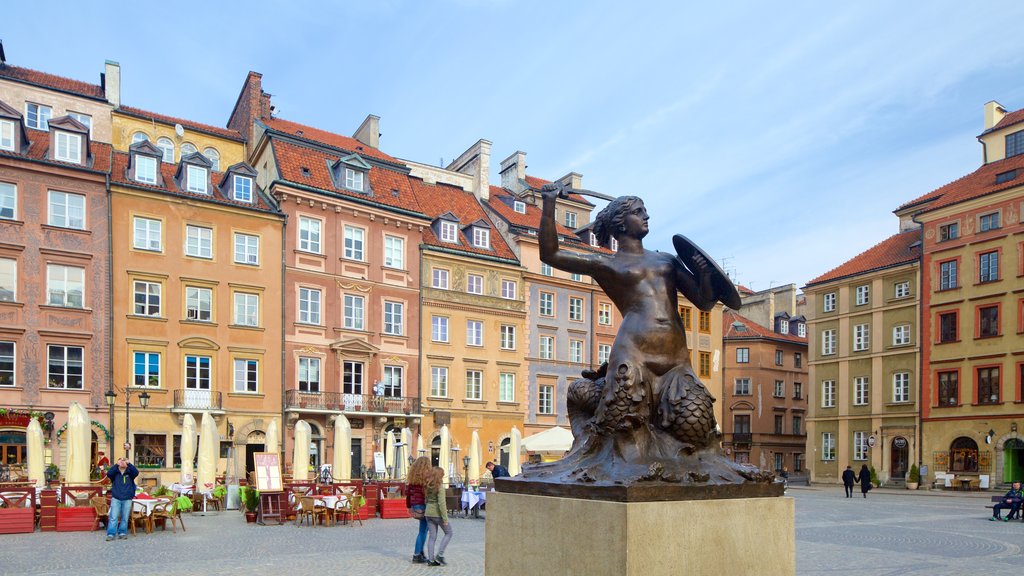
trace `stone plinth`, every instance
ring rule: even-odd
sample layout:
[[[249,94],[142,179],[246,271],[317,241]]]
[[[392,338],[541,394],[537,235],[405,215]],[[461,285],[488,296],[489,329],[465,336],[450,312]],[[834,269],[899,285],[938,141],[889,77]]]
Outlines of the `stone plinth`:
[[[490,576],[521,576],[531,574],[548,574],[560,576],[650,576],[689,574],[702,575],[795,575],[795,541],[794,504],[792,498],[780,497],[638,502],[616,502],[496,492],[488,495],[487,506],[485,575]]]

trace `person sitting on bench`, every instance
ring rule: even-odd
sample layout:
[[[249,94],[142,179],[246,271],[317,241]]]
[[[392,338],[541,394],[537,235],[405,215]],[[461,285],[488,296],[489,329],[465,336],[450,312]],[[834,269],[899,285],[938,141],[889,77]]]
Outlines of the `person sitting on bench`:
[[[1002,520],[1007,521],[1017,514],[1020,509],[1022,501],[1024,503],[1024,491],[1022,491],[1020,480],[1012,483],[1012,487],[1006,494],[1001,501],[993,505],[993,515],[990,519],[991,521]],[[1009,508],[1010,511],[1006,518],[1001,518],[1000,511],[1005,508]]]

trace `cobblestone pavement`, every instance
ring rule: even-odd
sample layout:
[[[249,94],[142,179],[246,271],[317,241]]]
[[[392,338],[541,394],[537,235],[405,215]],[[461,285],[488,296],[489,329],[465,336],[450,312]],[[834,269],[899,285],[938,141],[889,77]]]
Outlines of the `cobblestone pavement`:
[[[455,534],[445,556],[450,565],[439,569],[409,563],[417,524],[411,520],[369,520],[363,526],[311,527],[247,525],[239,513],[231,511],[205,516],[186,516],[186,532],[132,536],[126,541],[104,542],[103,532],[0,535],[0,574],[74,575],[119,573],[132,576],[297,574],[483,575],[484,519],[452,519]],[[844,499],[842,487],[791,488],[787,494],[796,500],[797,573],[802,576],[857,574],[866,576],[917,575],[1018,574],[1024,569],[1024,522],[988,522],[990,493],[961,494],[875,490],[866,498]]]

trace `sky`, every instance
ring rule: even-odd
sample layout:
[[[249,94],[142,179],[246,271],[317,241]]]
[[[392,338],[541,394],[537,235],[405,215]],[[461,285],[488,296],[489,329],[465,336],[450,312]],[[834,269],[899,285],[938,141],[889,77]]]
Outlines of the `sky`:
[[[248,71],[259,71],[280,117],[351,136],[368,113],[381,116],[381,149],[392,156],[429,164],[446,164],[482,137],[492,142],[491,183],[499,184],[498,163],[518,150],[527,153],[528,175],[554,180],[572,171],[582,174],[584,187],[608,194],[642,196],[652,217],[646,248],[670,251],[672,234],[683,233],[716,259],[736,281],[757,291],[792,282],[799,287],[899,231],[895,208],[980,167],[984,103],[994,99],[1010,110],[1024,108],[1021,39],[1000,23],[1022,21],[1024,2],[649,2],[497,0],[381,0],[318,2],[122,3],[112,10],[94,10],[81,3],[50,2],[43,22],[34,4],[20,1],[7,7],[0,29],[8,63],[97,83],[105,59],[121,63],[123,104],[220,126],[225,125]],[[60,13],[74,25],[57,24]]]

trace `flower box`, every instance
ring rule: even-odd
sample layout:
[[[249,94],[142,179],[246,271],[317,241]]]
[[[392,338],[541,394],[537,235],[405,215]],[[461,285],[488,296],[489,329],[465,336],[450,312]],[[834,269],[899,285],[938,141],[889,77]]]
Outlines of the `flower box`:
[[[57,508],[56,521],[56,529],[59,532],[74,531],[90,531],[96,529],[97,525],[95,510],[91,507],[79,506],[73,507],[61,507]]]
[[[0,534],[29,533],[34,532],[35,528],[35,513],[34,508],[24,507],[22,508],[4,508],[0,509]]]
[[[27,427],[31,420],[31,416],[29,414],[19,413],[8,413],[0,416],[0,427],[20,427],[22,428]]]

